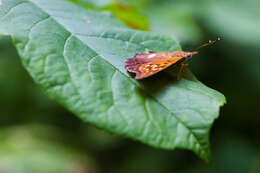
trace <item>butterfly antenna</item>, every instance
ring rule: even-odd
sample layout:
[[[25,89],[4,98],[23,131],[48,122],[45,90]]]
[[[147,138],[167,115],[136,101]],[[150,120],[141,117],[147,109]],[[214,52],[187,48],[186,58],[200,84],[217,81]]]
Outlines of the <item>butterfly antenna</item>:
[[[221,40],[221,39],[219,36],[217,39],[212,41],[213,40],[209,40],[207,43],[203,44],[195,49],[193,50],[198,50],[202,48],[216,43],[216,42]]]

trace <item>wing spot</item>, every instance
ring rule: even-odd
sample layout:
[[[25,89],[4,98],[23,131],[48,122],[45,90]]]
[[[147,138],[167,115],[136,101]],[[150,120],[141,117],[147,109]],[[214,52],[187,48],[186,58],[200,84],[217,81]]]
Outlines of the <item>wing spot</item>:
[[[147,57],[150,58],[152,58],[156,56],[156,54],[151,54]]]
[[[153,68],[152,66],[152,71],[157,71],[158,69],[157,65],[156,67],[155,65]]]

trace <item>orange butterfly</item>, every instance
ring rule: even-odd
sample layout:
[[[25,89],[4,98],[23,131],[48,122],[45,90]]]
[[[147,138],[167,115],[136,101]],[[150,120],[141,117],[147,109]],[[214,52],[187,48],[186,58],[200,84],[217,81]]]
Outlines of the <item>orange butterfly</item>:
[[[183,62],[189,59],[194,55],[199,53],[197,51],[187,52],[182,51],[164,52],[156,52],[148,51],[150,52],[141,53],[137,53],[134,58],[129,58],[125,61],[125,65],[126,69],[130,72],[136,73],[135,79],[141,79],[146,78],[155,74],[161,71],[174,64],[178,63],[182,64],[180,71],[181,72],[183,66]],[[194,50],[197,50],[203,47],[213,44],[217,41],[221,39],[219,38],[215,39],[217,40],[211,41],[211,40],[207,43],[204,44],[200,46],[196,49]],[[178,77],[179,79],[179,74]]]

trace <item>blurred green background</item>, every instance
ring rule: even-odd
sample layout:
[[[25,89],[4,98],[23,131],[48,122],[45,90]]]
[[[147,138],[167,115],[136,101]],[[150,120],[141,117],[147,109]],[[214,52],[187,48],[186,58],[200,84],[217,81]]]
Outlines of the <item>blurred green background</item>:
[[[109,134],[88,124],[83,123],[76,117],[59,105],[47,98],[39,87],[35,84],[22,66],[18,55],[9,37],[0,35],[0,89],[1,93],[0,100],[0,173],[104,173],[130,173],[134,172],[165,173],[173,172],[184,173],[235,173],[239,172],[246,173],[260,173],[260,137],[259,128],[260,116],[259,112],[260,100],[260,58],[259,54],[260,46],[260,0],[254,0],[131,0],[69,0],[88,8],[104,11],[111,11],[122,21],[133,28],[158,32],[170,35],[177,39],[182,46],[183,50],[190,50],[209,40],[218,37],[223,39],[215,45],[200,50],[200,55],[194,57],[190,62],[190,68],[200,81],[210,87],[223,93],[227,99],[227,104],[221,109],[220,118],[215,121],[211,134],[212,164],[206,164],[191,152],[182,150],[167,151],[153,148],[131,140]]]

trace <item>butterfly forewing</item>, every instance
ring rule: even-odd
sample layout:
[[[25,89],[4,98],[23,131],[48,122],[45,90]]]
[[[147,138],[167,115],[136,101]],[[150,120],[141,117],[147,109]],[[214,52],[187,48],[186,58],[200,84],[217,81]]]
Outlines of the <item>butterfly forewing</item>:
[[[142,79],[150,76],[155,74],[159,72],[176,63],[182,59],[184,57],[173,57],[175,58],[170,58],[158,59],[150,60],[150,62],[142,64],[138,67],[138,71],[135,78],[138,79]]]

